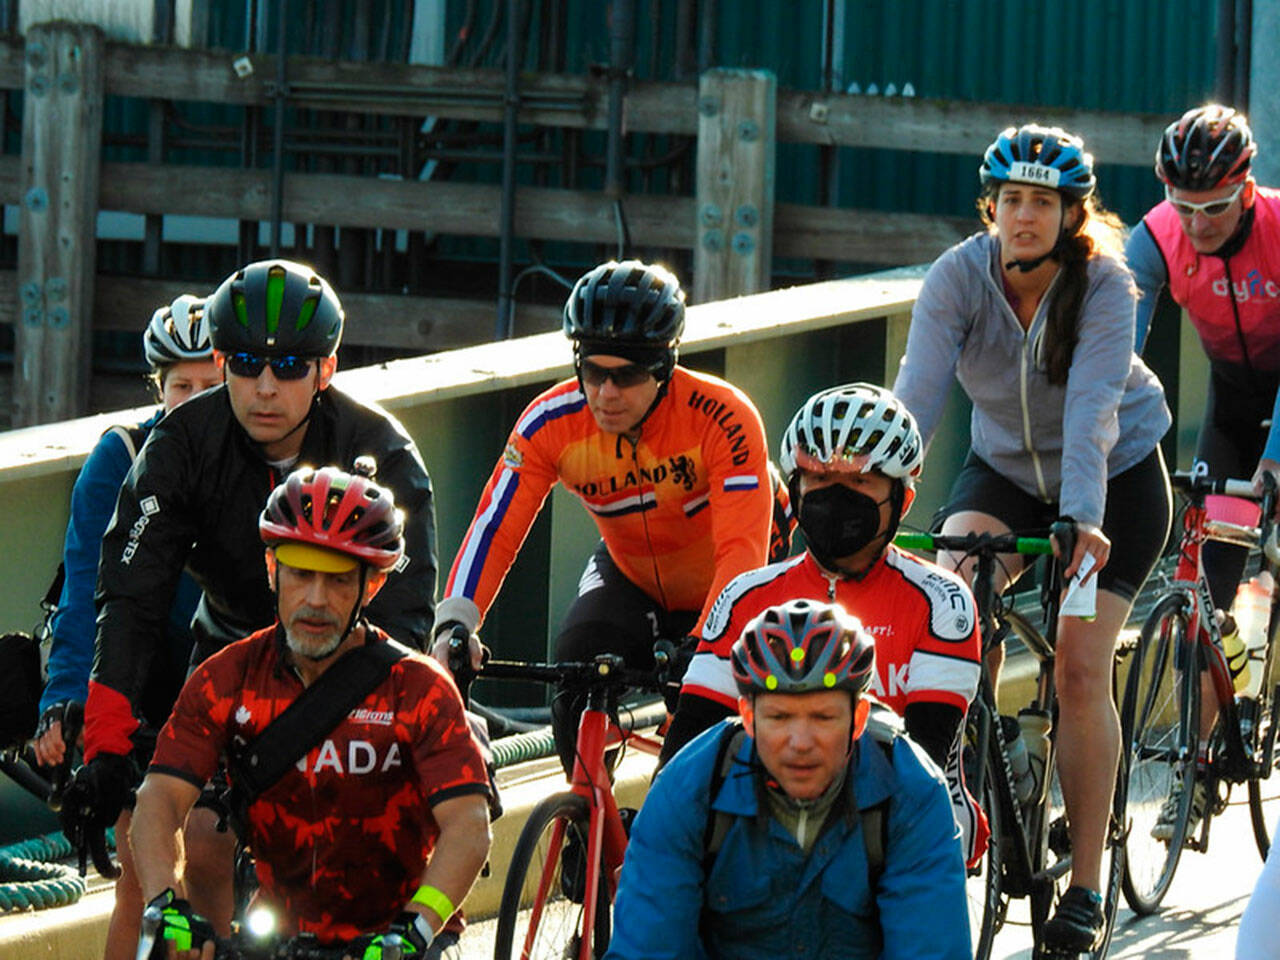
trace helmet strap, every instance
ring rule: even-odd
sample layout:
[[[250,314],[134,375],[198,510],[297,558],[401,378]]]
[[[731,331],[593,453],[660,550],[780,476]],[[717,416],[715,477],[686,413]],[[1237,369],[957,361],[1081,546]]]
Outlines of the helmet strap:
[[[358,624],[363,622],[363,615],[369,572],[369,568],[367,564],[361,562],[358,566],[360,575],[358,594],[345,628],[335,649],[340,648]],[[272,570],[271,585],[275,620],[282,632],[285,628],[281,619],[279,605],[279,572],[277,563]],[[331,653],[319,659],[326,659]]]
[[[1060,226],[1058,236],[1052,248],[1046,253],[1034,258],[1023,260],[1013,259],[1004,264],[1005,270],[1011,270],[1016,267],[1021,273],[1029,273],[1051,258],[1057,258],[1062,252],[1067,235],[1066,222],[1065,222],[1068,200],[1065,194],[1060,194],[1062,201],[1060,208]]]

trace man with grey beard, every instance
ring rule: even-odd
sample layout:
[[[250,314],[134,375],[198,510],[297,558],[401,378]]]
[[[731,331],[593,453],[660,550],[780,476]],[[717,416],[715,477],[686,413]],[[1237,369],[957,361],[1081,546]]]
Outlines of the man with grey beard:
[[[275,907],[283,934],[312,933],[325,945],[344,944],[352,957],[379,957],[384,937],[398,936],[405,956],[421,960],[457,958],[461,918],[456,912],[489,853],[488,774],[464,715],[462,700],[447,671],[429,657],[399,645],[362,614],[404,555],[404,518],[390,490],[365,477],[328,467],[297,470],[272,492],[259,522],[278,622],[212,655],[189,678],[162,732],[139,796],[131,834],[143,893],[162,920],[157,935],[168,941],[168,957],[194,958],[213,927],[185,899],[192,866],[183,864],[182,824],[223,754],[227,754],[233,824],[255,856],[261,901]],[[333,698],[340,687],[318,685],[328,671],[364,696],[314,745],[274,781],[255,790],[247,785],[258,739],[291,705],[308,695]],[[381,655],[390,663],[371,687],[356,680],[362,661]]]

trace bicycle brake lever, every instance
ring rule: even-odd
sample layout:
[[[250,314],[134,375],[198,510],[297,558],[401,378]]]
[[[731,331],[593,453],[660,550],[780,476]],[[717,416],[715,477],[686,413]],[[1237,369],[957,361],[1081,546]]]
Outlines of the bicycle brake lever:
[[[142,915],[139,940],[136,955],[136,960],[149,960],[155,944],[162,920],[163,915],[160,907],[153,905],[146,908]]]

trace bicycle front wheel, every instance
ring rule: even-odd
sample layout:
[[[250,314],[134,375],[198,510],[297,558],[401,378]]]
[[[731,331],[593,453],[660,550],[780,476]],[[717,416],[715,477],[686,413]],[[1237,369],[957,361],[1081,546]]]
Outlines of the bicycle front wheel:
[[[1277,639],[1273,638],[1270,649],[1264,661],[1264,674],[1256,700],[1242,699],[1237,702],[1242,716],[1252,722],[1253,734],[1245,739],[1246,747],[1252,746],[1253,758],[1257,766],[1255,775],[1250,777],[1247,785],[1250,813],[1255,839],[1262,858],[1266,860],[1272,841],[1271,831],[1280,813],[1280,787],[1270,775],[1280,766],[1280,751],[1276,745],[1276,704],[1274,698],[1276,675],[1280,670],[1280,657],[1273,648]],[[1272,741],[1270,756],[1266,756],[1268,741]]]
[[[1008,902],[1002,891],[1002,875],[1003,865],[1001,841],[1005,828],[992,770],[989,751],[970,746],[965,750],[976,749],[986,766],[981,794],[978,800],[987,818],[991,833],[988,848],[979,862],[969,873],[966,884],[974,960],[989,960],[995,935],[1003,924]]]
[[[581,957],[583,937],[590,938],[590,957],[599,958],[606,952],[610,931],[610,907],[606,884],[602,876],[594,924],[584,922],[582,903],[585,883],[589,813],[584,797],[564,791],[541,800],[531,811],[514,849],[501,900],[495,936],[495,960],[561,960]]]
[[[1122,742],[1128,752],[1127,833],[1123,889],[1126,900],[1135,913],[1145,917],[1156,910],[1169,889],[1183,849],[1191,808],[1199,719],[1199,672],[1188,641],[1189,620],[1186,611],[1186,598],[1181,594],[1169,594],[1159,601],[1142,628],[1138,647],[1133,653],[1121,710]],[[1177,792],[1175,786],[1185,782],[1188,788]]]

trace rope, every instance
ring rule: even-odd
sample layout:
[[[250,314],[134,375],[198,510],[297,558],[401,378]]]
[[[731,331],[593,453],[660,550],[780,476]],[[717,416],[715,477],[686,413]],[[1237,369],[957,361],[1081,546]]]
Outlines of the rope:
[[[0,848],[0,912],[34,910],[66,905],[77,902],[86,892],[86,881],[74,867],[54,862],[72,856],[71,845],[59,831]],[[108,832],[108,842],[114,848],[114,830]]]

